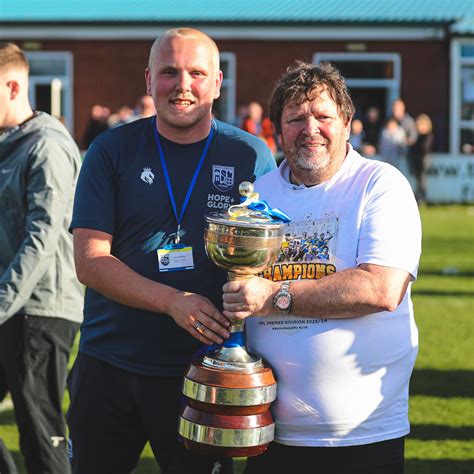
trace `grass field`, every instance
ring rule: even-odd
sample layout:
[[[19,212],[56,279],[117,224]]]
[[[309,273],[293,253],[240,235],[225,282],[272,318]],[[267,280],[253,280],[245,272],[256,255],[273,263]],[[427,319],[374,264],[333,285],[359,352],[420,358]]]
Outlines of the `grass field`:
[[[472,474],[474,470],[474,346],[473,342],[474,288],[474,206],[438,206],[421,208],[423,227],[423,251],[419,277],[413,288],[415,314],[420,334],[420,350],[411,384],[410,415],[412,430],[406,445],[406,474]],[[13,453],[21,473],[25,473],[18,447],[18,436],[11,408],[0,411],[0,435]],[[160,473],[147,446],[135,474],[156,474]],[[236,463],[236,472],[240,473],[245,462],[239,459]]]

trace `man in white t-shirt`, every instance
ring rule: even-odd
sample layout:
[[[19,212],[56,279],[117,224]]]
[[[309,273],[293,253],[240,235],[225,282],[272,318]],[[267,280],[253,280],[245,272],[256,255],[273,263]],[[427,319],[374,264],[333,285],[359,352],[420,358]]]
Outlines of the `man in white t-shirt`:
[[[304,472],[310,464],[312,472],[338,474],[403,474],[404,438],[409,432],[408,411],[408,384],[417,354],[418,340],[410,293],[411,283],[416,279],[421,248],[421,227],[418,209],[410,185],[400,172],[389,164],[363,158],[347,143],[354,108],[342,76],[330,64],[318,65],[299,62],[284,74],[274,88],[270,104],[270,118],[276,127],[286,159],[280,167],[257,180],[256,189],[270,204],[287,212],[292,219],[286,230],[285,253],[259,277],[246,281],[231,281],[224,286],[224,314],[229,318],[247,319],[248,349],[259,354],[273,367],[278,383],[277,399],[272,408],[276,423],[275,440],[264,455],[248,459],[245,474]],[[296,247],[303,251],[291,252]]]

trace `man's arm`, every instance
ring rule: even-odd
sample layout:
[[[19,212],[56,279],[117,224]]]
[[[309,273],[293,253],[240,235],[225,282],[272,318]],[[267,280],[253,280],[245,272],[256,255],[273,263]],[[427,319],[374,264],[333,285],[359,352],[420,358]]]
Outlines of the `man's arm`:
[[[293,299],[291,315],[299,316],[336,319],[341,318],[354,318],[381,311],[394,311],[402,301],[411,278],[410,274],[403,270],[371,264],[362,264],[355,268],[344,270],[317,280],[293,281],[290,288]],[[273,282],[264,278],[255,277],[248,281],[234,281],[226,283],[223,288],[224,315],[231,318],[243,319],[249,316],[263,316],[279,313],[273,307],[273,299],[280,287],[281,282]]]
[[[16,255],[0,277],[0,325],[15,314],[28,302],[38,283],[50,266],[57,248],[60,233],[63,228],[66,211],[75,182],[75,172],[72,160],[64,149],[52,139],[50,140],[43,139],[36,144],[35,149],[31,152],[27,175],[24,178],[26,182],[26,200],[27,206],[23,240],[18,248]]]
[[[73,233],[74,237],[74,253],[77,276],[82,283],[107,297],[124,305],[154,312],[166,314],[172,317],[178,325],[188,331],[191,335],[205,344],[222,343],[224,338],[230,337],[226,328],[230,322],[220,313],[208,299],[199,295],[180,291],[166,285],[155,282],[140,275],[111,254],[111,249],[113,238],[110,234],[90,229],[76,228]],[[197,320],[204,325],[197,331],[195,327]]]

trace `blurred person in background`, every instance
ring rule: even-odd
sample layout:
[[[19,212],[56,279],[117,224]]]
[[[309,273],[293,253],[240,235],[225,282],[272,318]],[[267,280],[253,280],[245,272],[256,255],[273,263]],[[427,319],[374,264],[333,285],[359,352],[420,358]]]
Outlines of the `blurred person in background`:
[[[108,124],[109,128],[117,127],[131,122],[135,120],[134,112],[127,104],[122,104],[118,107],[116,112],[111,114],[108,120]]]
[[[352,146],[357,152],[361,153],[363,147],[365,135],[362,121],[358,119],[353,119],[351,123],[351,132],[349,138],[349,142]]]
[[[405,156],[407,156],[408,150],[415,142],[417,137],[417,130],[416,126],[415,121],[411,115],[406,111],[406,106],[403,100],[397,98],[392,104],[392,114],[391,116],[403,130],[405,134],[406,140],[405,151],[404,149]]]
[[[134,113],[134,115],[137,119],[150,117],[156,114],[156,111],[153,99],[150,95],[143,95],[138,99]]]
[[[382,160],[400,169],[402,160],[405,158],[407,143],[405,132],[402,127],[398,125],[397,121],[393,118],[389,118],[386,123],[386,124],[382,130],[378,147],[379,153]]]
[[[243,121],[242,129],[264,140],[265,142],[275,156],[277,148],[273,125],[268,117],[264,117],[262,106],[257,102],[251,102],[248,107],[248,117]]]
[[[249,108],[248,104],[243,102],[239,102],[237,106],[237,112],[235,117],[232,123],[235,126],[239,128],[243,128],[244,123],[247,118],[248,118]]]
[[[409,164],[411,172],[416,177],[416,189],[415,194],[419,203],[424,203],[426,200],[426,189],[427,173],[431,160],[431,153],[433,148],[434,138],[432,128],[432,122],[430,118],[427,114],[421,114],[416,117],[415,121],[417,132],[417,138],[414,144],[410,147],[409,154]]]
[[[69,354],[82,318],[83,289],[76,277],[73,259],[72,237],[68,231],[72,210],[74,192],[81,162],[79,150],[66,128],[57,120],[48,114],[32,110],[28,98],[28,84],[29,66],[24,54],[16,44],[0,42],[0,335],[0,370],[4,372],[7,387],[11,395],[20,436],[20,447],[29,474],[66,474],[71,471],[68,458],[66,428],[61,406],[65,389]]]
[[[111,114],[110,108],[98,104],[94,104],[91,109],[91,114],[87,124],[81,144],[82,149],[86,150],[95,138],[100,134],[109,129],[108,120]]]
[[[382,121],[380,115],[380,111],[376,106],[372,106],[367,109],[365,120],[363,120],[364,130],[364,137],[363,156],[372,156],[378,153],[377,149],[380,137],[382,126]]]

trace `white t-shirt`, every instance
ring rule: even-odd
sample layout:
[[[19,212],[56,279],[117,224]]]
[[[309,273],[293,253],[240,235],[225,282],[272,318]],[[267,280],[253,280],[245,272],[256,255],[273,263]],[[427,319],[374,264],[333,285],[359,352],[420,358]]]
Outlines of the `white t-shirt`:
[[[247,318],[247,344],[250,351],[259,354],[272,366],[278,382],[278,394],[272,408],[276,423],[276,442],[299,446],[342,446],[366,444],[399,437],[409,433],[408,410],[408,384],[417,354],[418,338],[410,295],[411,283],[403,300],[395,312],[380,312],[353,319],[332,319],[277,315]],[[262,198],[286,212],[292,219],[286,232],[287,236],[278,262],[265,272],[265,276],[274,280],[314,279],[365,263],[381,265],[406,270],[416,279],[421,247],[421,227],[418,208],[409,184],[400,172],[389,164],[363,158],[349,146],[349,152],[340,170],[328,181],[313,187],[297,186],[290,183],[286,161],[277,169],[260,178],[255,185]]]

